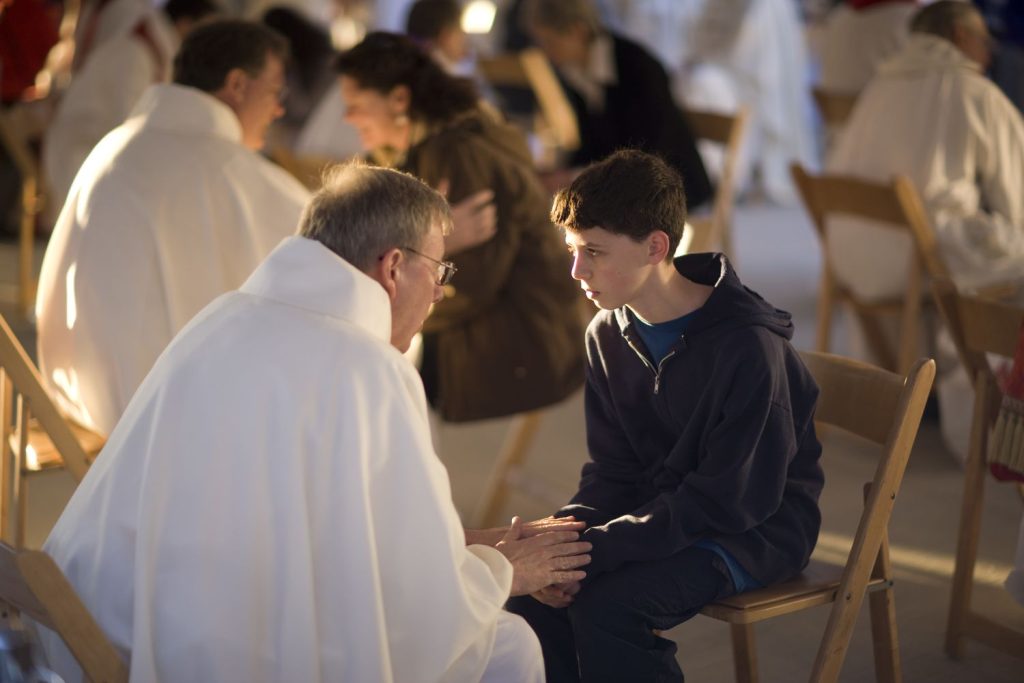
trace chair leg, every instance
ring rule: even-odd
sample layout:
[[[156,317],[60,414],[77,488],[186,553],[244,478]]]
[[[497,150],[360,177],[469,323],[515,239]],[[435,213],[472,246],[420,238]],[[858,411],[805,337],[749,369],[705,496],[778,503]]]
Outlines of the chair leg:
[[[734,660],[736,683],[758,683],[758,666],[754,630],[754,624],[744,624],[730,623],[730,628]]]
[[[28,480],[23,476],[19,476],[19,494],[17,498],[18,509],[16,519],[16,525],[15,541],[14,548],[25,548],[26,525],[27,513],[28,489]]]
[[[869,601],[875,662],[876,680],[880,683],[899,683],[902,679],[898,645],[894,596],[892,588],[870,593]]]
[[[492,469],[489,479],[482,492],[474,523],[475,528],[486,528],[497,525],[500,521],[498,518],[508,494],[507,478],[510,472],[524,463],[530,448],[533,444],[542,414],[539,410],[520,416],[512,427]]]
[[[902,679],[894,596],[892,585],[892,571],[889,552],[888,530],[882,534],[878,553],[872,573],[872,578],[883,578],[890,584],[887,588],[869,594],[869,603],[876,677],[877,683],[899,683]],[[870,482],[864,485],[864,498],[866,503],[869,496],[871,486]]]
[[[834,297],[834,287],[826,265],[826,269],[822,275],[817,306],[816,350],[820,352],[828,352],[830,347],[831,331]]]
[[[6,542],[10,540],[8,533],[8,527],[10,520],[10,508],[12,479],[11,472],[13,454],[9,438],[13,428],[13,386],[4,370],[0,367],[0,541]]]
[[[22,475],[28,444],[29,424],[29,410],[25,398],[20,394],[16,401],[15,412],[17,444],[13,451],[13,456],[10,460],[10,470],[11,482],[10,491],[11,499],[18,509],[14,512],[15,526],[13,538],[15,548],[22,548],[24,544],[24,520],[26,512],[26,506],[24,501],[25,487],[25,481]]]
[[[973,585],[973,576],[977,554],[985,479],[986,428],[980,428],[987,412],[985,402],[989,400],[989,385],[983,377],[975,385],[975,400],[968,458],[965,464],[964,485],[951,598],[946,630],[945,649],[948,656],[957,659],[964,655],[963,627],[969,612]]]

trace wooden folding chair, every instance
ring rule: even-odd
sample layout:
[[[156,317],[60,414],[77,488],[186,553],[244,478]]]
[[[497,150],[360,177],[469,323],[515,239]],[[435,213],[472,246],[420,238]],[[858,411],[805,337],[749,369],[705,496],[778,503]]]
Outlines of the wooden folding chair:
[[[835,129],[844,125],[849,118],[855,106],[858,96],[857,94],[841,93],[828,91],[815,87],[812,91],[812,95],[824,123],[830,129]]]
[[[19,551],[4,543],[0,543],[0,601],[59,635],[88,678],[96,683],[116,683],[128,681],[128,667],[92,617],[60,569],[47,554],[39,551],[23,550]]]
[[[0,538],[9,539],[12,510],[15,517],[13,540],[15,547],[24,546],[28,494],[26,477],[43,470],[66,467],[77,482],[83,478],[89,465],[105,443],[104,437],[64,417],[45,389],[40,374],[4,319],[0,315]]]
[[[973,383],[975,399],[968,457],[965,466],[964,487],[950,606],[946,629],[945,650],[950,657],[959,658],[964,655],[965,639],[971,638],[1016,657],[1024,658],[1024,632],[1014,630],[971,608],[974,570],[977,557],[987,465],[986,458],[990,430],[999,411],[1002,395],[986,357],[987,352],[1013,358],[1024,317],[1024,302],[1006,303],[977,296],[962,296],[950,280],[936,280],[933,284],[933,292],[965,368]]]
[[[696,138],[723,146],[724,152],[721,174],[718,179],[712,210],[710,217],[690,217],[688,222],[694,233],[687,250],[690,254],[709,251],[721,245],[722,250],[734,261],[736,256],[733,240],[732,216],[735,199],[735,173],[749,116],[747,108],[742,108],[732,115],[692,109],[685,109],[684,113]]]
[[[848,305],[863,329],[869,347],[880,364],[887,369],[906,373],[919,353],[925,273],[947,272],[936,247],[931,250],[929,263],[923,261],[920,248],[911,249],[907,266],[908,283],[906,292],[900,297],[879,301],[863,301],[835,278],[828,247],[827,218],[833,215],[848,215],[876,221],[881,226],[905,232],[914,245],[919,236],[932,234],[928,218],[914,185],[908,178],[899,175],[890,183],[877,183],[849,177],[834,175],[811,176],[798,164],[792,164],[791,171],[819,238],[823,265],[817,312],[817,351],[828,351],[835,303]],[[898,316],[900,323],[898,348],[894,353],[880,320],[885,316]]]
[[[892,573],[888,555],[888,524],[935,373],[934,360],[920,359],[905,377],[865,363],[815,351],[801,354],[820,388],[815,421],[853,433],[882,448],[873,480],[865,486],[865,504],[845,567],[813,561],[795,580],[743,593],[706,606],[700,613],[731,624],[736,680],[743,683],[758,681],[754,623],[828,603],[832,606],[810,676],[811,682],[837,681],[864,596],[869,593],[877,681],[899,681],[901,677],[896,628]],[[828,472],[828,448],[822,458]]]
[[[7,152],[16,167],[21,178],[21,214],[19,227],[18,274],[18,310],[24,315],[28,315],[34,306],[37,284],[34,269],[34,247],[37,215],[42,209],[43,196],[38,165],[23,135],[19,133],[19,128],[11,119],[8,113],[0,110],[0,144]]]
[[[528,48],[517,53],[507,53],[477,60],[477,67],[490,84],[499,87],[503,86],[529,89],[536,99],[539,113],[536,129],[539,136],[550,141],[560,150],[570,152],[579,148],[580,142],[578,125],[571,105],[549,60],[538,48]]]

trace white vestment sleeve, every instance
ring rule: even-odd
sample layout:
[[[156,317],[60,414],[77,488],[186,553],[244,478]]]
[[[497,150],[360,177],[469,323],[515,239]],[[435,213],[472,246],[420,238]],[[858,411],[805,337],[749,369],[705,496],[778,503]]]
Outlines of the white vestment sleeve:
[[[408,450],[409,457],[380,456],[370,495],[379,553],[385,615],[390,633],[395,681],[432,680],[436,671],[439,680],[462,681],[479,680],[492,650],[498,616],[509,593],[512,577],[511,564],[495,549],[477,545],[466,548],[462,526],[452,503],[449,480],[445,469],[432,450],[422,385],[412,368],[398,367],[405,389],[390,408],[390,418],[378,425],[378,429],[389,429],[389,447]]]

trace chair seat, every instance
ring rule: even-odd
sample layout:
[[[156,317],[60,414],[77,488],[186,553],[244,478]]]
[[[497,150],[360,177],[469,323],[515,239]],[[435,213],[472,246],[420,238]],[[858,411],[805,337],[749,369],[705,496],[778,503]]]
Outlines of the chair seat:
[[[812,560],[802,573],[790,581],[743,593],[706,605],[700,612],[706,616],[730,623],[753,623],[769,618],[833,602],[845,567]],[[866,589],[872,591],[887,587],[887,582],[881,578],[871,578]]]
[[[30,454],[27,460],[25,469],[29,471],[39,471],[63,467],[63,460],[48,434],[34,418],[29,423],[29,442]],[[85,454],[90,465],[105,444],[106,439],[101,435],[70,420],[68,424]],[[10,447],[14,450],[17,445],[13,434],[10,438]]]

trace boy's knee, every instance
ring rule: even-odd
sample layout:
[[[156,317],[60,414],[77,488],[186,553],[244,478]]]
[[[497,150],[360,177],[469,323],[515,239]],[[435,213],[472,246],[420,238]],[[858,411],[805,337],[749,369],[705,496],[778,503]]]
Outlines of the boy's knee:
[[[576,595],[574,601],[568,608],[570,620],[574,622],[584,621],[591,624],[612,623],[621,624],[629,619],[631,615],[636,616],[636,610],[628,593],[622,591],[611,575],[598,580],[586,587]]]

